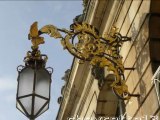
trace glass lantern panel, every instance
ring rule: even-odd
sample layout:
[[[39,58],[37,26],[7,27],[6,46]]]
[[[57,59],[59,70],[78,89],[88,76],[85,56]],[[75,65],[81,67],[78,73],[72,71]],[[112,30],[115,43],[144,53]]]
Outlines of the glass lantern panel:
[[[21,98],[20,101],[30,116],[31,113],[32,107],[32,97],[24,97],[26,98]]]
[[[35,90],[36,94],[37,94],[44,97],[49,98],[50,88],[51,79],[51,75],[49,73],[46,69],[39,69],[38,71],[37,69],[36,76],[36,85]]]
[[[42,99],[44,98],[35,97],[35,102],[34,111],[34,115],[38,114],[37,113],[47,101],[48,100]]]
[[[26,115],[26,114],[19,103],[17,101],[16,106],[20,111]]]
[[[30,94],[32,94],[33,89],[34,77],[34,70],[31,68],[24,68],[19,75],[19,80],[18,78],[19,83],[18,96],[18,97]]]
[[[38,115],[39,116],[44,113],[44,112],[48,110],[49,106],[49,105],[48,103]]]

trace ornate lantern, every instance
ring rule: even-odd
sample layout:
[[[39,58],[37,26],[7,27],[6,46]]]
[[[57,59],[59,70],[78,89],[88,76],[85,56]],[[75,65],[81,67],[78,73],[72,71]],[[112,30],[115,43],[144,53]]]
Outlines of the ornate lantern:
[[[18,110],[19,110],[26,116],[31,120],[33,120],[43,113],[47,110],[49,109],[50,95],[51,79],[51,75],[53,71],[53,69],[49,67],[50,68],[45,68],[47,57],[46,55],[41,55],[39,50],[37,49],[39,48],[33,48],[32,46],[33,51],[31,53],[30,50],[27,54],[27,57],[24,58],[25,63],[25,67],[21,65],[17,67],[18,74],[19,72],[18,78],[17,97],[17,102],[16,106]]]

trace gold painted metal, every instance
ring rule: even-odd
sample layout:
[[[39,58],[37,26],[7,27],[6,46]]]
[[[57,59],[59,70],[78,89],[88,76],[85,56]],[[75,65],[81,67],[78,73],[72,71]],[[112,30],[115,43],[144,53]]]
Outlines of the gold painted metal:
[[[45,55],[41,54],[40,50],[38,49],[40,44],[44,44],[45,40],[44,42],[44,37],[39,36],[39,32],[37,22],[35,22],[31,25],[30,29],[30,33],[28,35],[28,39],[31,40],[32,46],[31,45],[32,51],[28,51],[26,57],[25,56],[24,61],[26,64],[27,65],[31,67],[34,67],[35,60],[37,62],[38,62],[38,60],[41,65],[39,66],[45,66],[46,61],[47,63],[48,57]]]
[[[44,43],[44,38],[39,36],[38,30],[38,26],[36,25],[39,23],[35,22],[31,25],[30,30],[30,32],[28,36],[29,40],[31,40],[33,47],[32,45],[33,49],[39,48],[38,47],[39,45]]]
[[[123,42],[130,40],[130,38],[123,36],[121,36],[121,34],[117,32],[117,28],[113,26],[110,33],[104,37],[101,37],[95,27],[85,23],[75,23],[70,26],[70,30],[62,29],[60,29],[52,25],[47,25],[38,30],[37,22],[36,22],[32,24],[30,29],[29,38],[32,42],[32,47],[33,49],[38,48],[39,45],[44,43],[44,38],[39,36],[42,34],[48,34],[51,36],[49,37],[59,38],[61,39],[61,43],[64,49],[67,49],[71,54],[80,59],[82,64],[85,61],[89,61],[91,65],[96,66],[103,67],[107,67],[108,71],[113,71],[113,72],[115,76],[115,80],[112,84],[111,86],[116,95],[120,97],[122,99],[128,99],[131,97],[129,92],[128,91],[128,87],[125,83],[124,72],[124,67],[122,63],[122,57],[119,53],[119,49],[120,49]],[[61,36],[63,35],[60,33],[65,33],[65,36]]]

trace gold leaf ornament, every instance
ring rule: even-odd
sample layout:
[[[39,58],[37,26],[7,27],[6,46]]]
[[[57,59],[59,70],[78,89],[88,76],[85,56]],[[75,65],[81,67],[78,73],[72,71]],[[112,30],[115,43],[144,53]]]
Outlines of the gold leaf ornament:
[[[58,38],[62,38],[62,36],[58,30],[57,27],[56,27],[52,25],[47,25],[43,27],[39,30],[43,33],[45,33],[50,35],[50,37]]]
[[[31,47],[36,48],[39,47],[37,46],[44,43],[44,38],[39,36],[38,31],[38,22],[34,22],[31,26],[30,28],[30,32],[28,36],[29,38],[29,40],[31,40],[33,46]]]
[[[38,35],[38,22],[35,22],[31,25],[30,30],[29,37],[32,38],[33,37],[37,37]]]
[[[130,94],[129,96],[130,93],[128,91],[128,87],[125,83],[121,81],[122,85],[116,85],[116,84],[112,86],[114,90],[114,93],[115,91],[117,95],[123,97],[123,99],[127,100],[131,98]]]
[[[73,25],[73,29],[74,29],[76,33],[81,31],[83,33],[87,32],[92,34],[95,38],[99,38],[99,37],[96,32],[95,29],[95,27],[83,22],[82,24],[76,23]]]

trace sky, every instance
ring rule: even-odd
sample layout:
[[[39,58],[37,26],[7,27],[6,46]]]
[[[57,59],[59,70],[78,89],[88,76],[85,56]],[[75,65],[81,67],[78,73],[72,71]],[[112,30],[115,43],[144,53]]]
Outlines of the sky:
[[[24,65],[23,59],[25,56],[27,51],[31,50],[31,43],[28,39],[28,35],[30,26],[33,22],[38,21],[39,28],[43,27],[44,25],[51,24],[60,28],[65,28],[69,29],[70,24],[72,24],[74,17],[82,13],[83,8],[81,0],[48,1],[42,0],[40,1],[0,1],[0,120],[28,120],[21,112],[16,109],[16,99],[17,79],[18,73],[16,69],[18,65]],[[47,34],[45,37],[45,44],[40,46],[41,53],[47,54],[49,58],[46,67],[54,67],[54,72],[52,76],[52,83],[50,109],[35,120],[55,120],[59,107],[57,100],[60,95],[61,97],[61,88],[65,83],[61,79],[64,75],[65,70],[70,68],[73,60],[73,56],[69,54],[66,50],[64,51],[59,39],[50,38]]]

